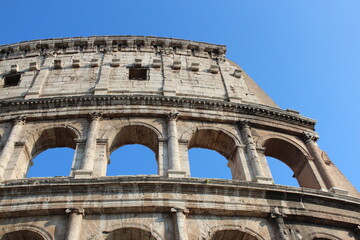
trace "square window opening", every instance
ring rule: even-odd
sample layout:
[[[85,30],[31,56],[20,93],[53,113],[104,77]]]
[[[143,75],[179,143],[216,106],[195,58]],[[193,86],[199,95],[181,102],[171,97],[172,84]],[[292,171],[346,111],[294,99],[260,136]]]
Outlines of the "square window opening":
[[[13,75],[8,75],[4,77],[4,87],[9,87],[18,86],[20,82],[21,74],[11,74]]]
[[[132,80],[147,80],[148,78],[148,69],[146,68],[129,68],[129,79]]]

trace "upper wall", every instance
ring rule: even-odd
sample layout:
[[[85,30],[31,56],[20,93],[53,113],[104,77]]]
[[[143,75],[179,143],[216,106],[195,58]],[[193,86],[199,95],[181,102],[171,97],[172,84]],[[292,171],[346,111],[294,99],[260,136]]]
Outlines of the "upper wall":
[[[58,39],[38,40],[0,46],[0,99],[16,99],[23,98],[27,99],[64,96],[120,94],[133,95],[161,95],[208,99],[241,103],[254,103],[274,107],[278,107],[239,66],[225,58],[226,46],[167,38],[123,36],[110,36],[108,37],[71,38]]]

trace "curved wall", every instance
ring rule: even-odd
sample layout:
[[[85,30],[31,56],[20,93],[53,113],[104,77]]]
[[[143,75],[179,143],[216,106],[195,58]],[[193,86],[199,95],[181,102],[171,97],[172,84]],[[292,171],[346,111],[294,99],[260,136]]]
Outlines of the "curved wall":
[[[282,110],[238,67],[225,58],[225,46],[181,40],[150,37],[114,36],[81,38],[41,40],[1,46],[0,119],[1,154],[0,159],[1,194],[0,205],[0,235],[5,239],[16,239],[20,236],[36,239],[120,239],[126,236],[132,239],[281,239],[355,239],[360,235],[358,230],[360,205],[359,194],[316,143],[318,137],[314,130],[315,121],[290,110]],[[158,176],[125,176],[105,177],[111,152],[126,144],[143,144],[155,152],[158,168]],[[226,157],[234,180],[203,179],[191,178],[187,150],[194,147],[213,149]],[[48,178],[25,178],[35,156],[48,148],[69,147],[75,150],[70,176]],[[275,185],[265,156],[272,156],[287,164],[292,170],[301,187],[297,188]]]

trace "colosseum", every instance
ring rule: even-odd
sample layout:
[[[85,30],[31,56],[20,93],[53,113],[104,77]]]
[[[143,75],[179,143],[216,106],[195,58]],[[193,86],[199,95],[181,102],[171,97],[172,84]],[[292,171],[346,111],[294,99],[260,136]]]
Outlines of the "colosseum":
[[[134,36],[99,36],[89,37],[37,40],[0,46],[0,213],[0,235],[2,240],[117,240],[121,239],[140,240],[360,240],[360,195],[317,144],[318,134],[314,131],[315,121],[300,115],[298,111],[280,109],[262,89],[236,64],[225,58],[226,46],[178,39]],[[156,153],[157,175],[106,176],[110,153],[127,144],[142,144]],[[192,178],[187,151],[192,148],[202,148],[215,150],[226,158],[232,174],[232,180]],[[37,155],[49,148],[68,147],[75,151],[69,176],[27,178],[27,173]],[[266,157],[273,157],[286,164],[292,170],[300,188],[274,184]]]

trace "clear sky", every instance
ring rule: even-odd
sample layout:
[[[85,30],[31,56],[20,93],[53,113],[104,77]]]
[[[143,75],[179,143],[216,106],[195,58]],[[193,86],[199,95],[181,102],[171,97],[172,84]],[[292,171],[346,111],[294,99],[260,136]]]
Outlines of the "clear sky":
[[[105,35],[146,35],[187,39],[227,45],[227,57],[241,66],[273,99],[283,109],[289,108],[297,110],[303,115],[317,120],[316,130],[320,135],[319,145],[352,183],[360,190],[360,161],[359,157],[360,115],[360,1],[356,0],[270,0],[225,0],[221,1],[211,0],[154,0],[132,1],[104,0],[100,1],[90,0],[83,1],[67,0],[1,0],[0,29],[1,33],[0,44],[5,44],[36,39],[82,36]]]

